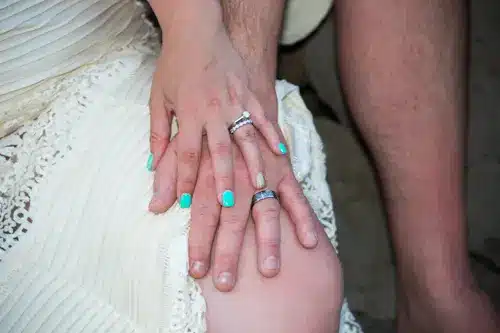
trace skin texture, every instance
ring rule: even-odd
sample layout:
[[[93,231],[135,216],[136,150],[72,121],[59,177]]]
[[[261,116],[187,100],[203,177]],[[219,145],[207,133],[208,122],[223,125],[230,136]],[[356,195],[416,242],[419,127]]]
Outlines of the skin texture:
[[[338,0],[336,9],[339,38],[339,65],[344,89],[354,117],[370,149],[383,184],[397,264],[399,296],[398,305],[398,324],[401,331],[410,332],[495,332],[494,315],[488,302],[475,287],[468,264],[463,189],[464,127],[466,100],[466,65],[465,61],[466,17],[464,2],[458,0],[436,1],[406,0],[402,1],[384,0],[375,3],[368,0]]]
[[[281,205],[290,215],[299,241],[306,248],[313,248],[317,245],[318,237],[314,226],[317,221],[294,176],[287,156],[280,153],[280,142],[285,142],[277,125],[277,107],[273,81],[266,80],[266,89],[262,90],[263,84],[256,84],[249,74],[257,67],[250,67],[243,56],[235,49],[223,23],[221,9],[204,8],[212,3],[198,0],[163,2],[153,0],[152,7],[154,11],[167,16],[159,18],[162,29],[165,48],[159,58],[151,93],[151,148],[155,157],[154,167],[155,171],[154,194],[149,207],[152,212],[161,213],[168,209],[184,193],[192,194],[192,227],[190,231],[190,273],[197,278],[203,278],[212,264],[216,271],[215,286],[222,291],[231,291],[237,280],[238,262],[248,220],[250,213],[256,223],[258,251],[258,269],[263,276],[270,277],[277,275],[281,269],[280,260],[280,206],[277,200],[265,200],[258,203],[250,212],[250,203],[259,173],[264,175],[267,188],[279,192]],[[238,130],[230,137],[226,125],[217,128],[217,122],[225,117],[220,99],[231,96],[232,87],[237,87],[238,96],[246,100],[246,108],[252,111],[252,118],[257,127],[245,126]],[[236,192],[235,207],[221,207],[221,193],[229,188]],[[176,112],[180,131],[173,141],[169,143],[171,112]],[[206,175],[206,165],[201,164],[201,150],[209,147],[212,174]],[[205,119],[206,136],[202,136],[197,119]],[[240,179],[249,176],[251,187],[240,185]],[[265,68],[270,74],[264,77],[274,77],[275,66]],[[215,190],[207,185],[207,181],[215,177]],[[192,43],[190,36],[196,34],[200,42]],[[163,7],[173,5],[175,10],[166,11]],[[280,23],[273,25],[277,37]],[[232,82],[231,86],[224,86],[223,82]],[[259,98],[264,90],[267,98]],[[260,88],[256,93],[252,92],[254,87]],[[269,126],[268,132],[262,129]],[[276,53],[276,44],[272,52]]]

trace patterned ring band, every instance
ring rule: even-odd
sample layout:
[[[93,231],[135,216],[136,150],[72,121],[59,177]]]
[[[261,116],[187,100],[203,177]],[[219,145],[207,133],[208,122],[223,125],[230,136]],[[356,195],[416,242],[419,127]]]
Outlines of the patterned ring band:
[[[229,129],[230,134],[234,134],[238,129],[246,125],[248,125],[253,124],[253,123],[252,119],[248,118],[246,118],[232,124],[230,128]]]
[[[279,201],[279,198],[276,192],[268,189],[266,189],[255,193],[252,197],[251,206],[251,208],[258,202],[262,200],[269,199],[275,199]]]

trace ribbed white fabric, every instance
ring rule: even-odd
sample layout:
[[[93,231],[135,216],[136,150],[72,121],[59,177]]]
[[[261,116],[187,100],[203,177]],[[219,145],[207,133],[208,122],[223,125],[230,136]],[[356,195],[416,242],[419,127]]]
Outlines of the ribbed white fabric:
[[[205,332],[205,304],[198,285],[187,274],[187,233],[190,214],[176,206],[162,216],[149,215],[146,208],[151,192],[152,175],[143,168],[148,152],[149,115],[147,105],[154,63],[158,48],[154,33],[141,19],[142,11],[132,2],[124,0],[10,0],[0,4],[0,130],[9,134],[0,140],[0,301],[0,332],[168,332]],[[325,180],[325,165],[321,143],[312,123],[312,118],[301,99],[296,88],[281,81],[277,86],[280,110],[280,122],[290,144],[294,171],[328,235],[335,245],[335,223],[330,195]],[[345,305],[342,312],[341,332],[361,332]]]

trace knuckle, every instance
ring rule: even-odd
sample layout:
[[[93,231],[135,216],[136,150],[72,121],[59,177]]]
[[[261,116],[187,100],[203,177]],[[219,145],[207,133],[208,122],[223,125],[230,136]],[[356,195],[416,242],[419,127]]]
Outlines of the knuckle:
[[[264,207],[260,209],[256,207],[257,208],[254,213],[259,223],[273,223],[273,221],[277,221],[279,216],[280,209],[279,206],[275,205],[269,205],[266,207]],[[266,200],[270,200],[272,199],[268,199]]]
[[[181,189],[192,189],[195,187],[196,183],[196,178],[189,174],[185,175],[183,175],[182,178],[180,176],[179,182],[179,186],[181,190],[181,192],[192,192],[190,191],[184,191]]]
[[[242,132],[239,135],[240,140],[243,142],[247,143],[251,143],[255,142],[256,138],[256,131],[252,128],[249,126],[245,126],[239,130]],[[248,128],[243,128],[246,127]]]
[[[205,203],[200,203],[198,208],[198,212],[199,220],[203,222],[199,226],[207,229],[215,229],[219,223],[218,218],[217,212],[208,205]]]
[[[224,173],[219,173],[217,176],[218,180],[221,185],[222,183],[224,187],[230,187],[232,186],[228,185],[232,183],[232,179],[231,175]]]
[[[234,236],[234,234],[241,234],[245,231],[245,227],[246,225],[244,220],[243,217],[235,214],[229,214],[231,215],[224,216],[224,218],[221,222],[227,229],[227,230],[232,232]]]
[[[236,264],[237,260],[237,255],[228,251],[230,249],[225,249],[220,251],[220,253],[217,253],[215,257],[215,261],[216,261],[218,266],[225,267],[232,267]]]
[[[257,242],[259,247],[264,247],[271,251],[275,253],[279,252],[280,244],[280,238],[276,236],[277,237],[273,237],[268,235],[262,235],[258,237]]]
[[[156,131],[151,131],[150,136],[150,141],[151,143],[164,142],[168,140],[166,133],[160,133]]]
[[[184,164],[193,165],[197,163],[199,159],[199,152],[195,149],[188,149],[180,152],[179,157],[180,162]]]
[[[196,259],[201,260],[199,259],[203,260],[209,257],[210,251],[210,246],[207,242],[206,244],[200,243],[195,243],[194,241],[190,240],[189,245],[189,256]]]
[[[207,105],[207,107],[211,109],[220,110],[221,108],[222,103],[220,98],[218,97],[211,97],[213,98],[208,98]]]
[[[232,150],[231,143],[229,142],[219,141],[214,143],[214,154],[218,156],[225,157],[230,156],[232,152]]]

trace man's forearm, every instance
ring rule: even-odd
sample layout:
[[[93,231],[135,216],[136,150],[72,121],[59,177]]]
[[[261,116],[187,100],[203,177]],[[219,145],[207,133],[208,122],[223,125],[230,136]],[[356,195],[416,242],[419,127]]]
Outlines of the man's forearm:
[[[241,55],[250,71],[250,80],[255,82],[251,82],[254,90],[266,90],[255,92],[258,94],[269,94],[269,84],[271,84],[271,92],[274,96],[274,83],[276,76],[277,53],[285,0],[220,0],[223,10],[223,18],[234,45]]]
[[[421,285],[424,289],[434,284],[449,294],[458,278],[467,284],[468,278],[463,193],[463,122],[466,104],[465,55],[466,24],[464,3],[459,0],[437,1],[403,0],[383,0],[376,2],[369,0],[339,0],[337,4],[341,74],[350,107],[372,152],[383,184],[397,259],[400,282],[405,286]]]

